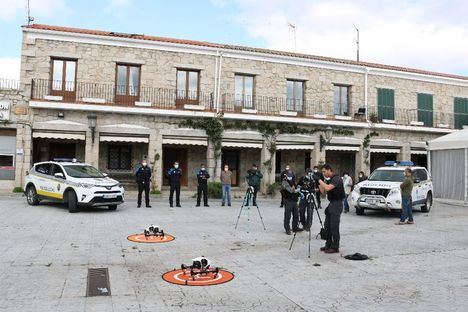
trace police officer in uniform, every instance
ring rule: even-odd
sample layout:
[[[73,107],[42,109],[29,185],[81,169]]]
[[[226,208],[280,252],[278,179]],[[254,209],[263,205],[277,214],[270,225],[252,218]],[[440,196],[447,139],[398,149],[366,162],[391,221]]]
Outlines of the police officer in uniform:
[[[180,202],[180,182],[182,175],[182,171],[179,167],[179,163],[175,161],[173,167],[168,170],[168,174],[170,185],[170,194],[169,199],[170,207],[173,207],[173,199],[174,191],[176,194],[176,205],[177,207],[181,207]]]
[[[200,168],[196,174],[198,183],[197,192],[197,202],[196,206],[199,207],[200,205],[202,192],[203,194],[203,199],[204,205],[205,207],[209,207],[208,202],[208,197],[207,193],[208,191],[207,182],[210,177],[210,176],[208,172],[205,167],[205,164],[201,164]]]
[[[138,197],[137,208],[141,208],[142,193],[144,190],[145,194],[145,203],[147,208],[151,208],[150,204],[149,195],[150,186],[151,178],[151,170],[149,166],[147,164],[147,160],[143,159],[140,167],[137,169],[136,174],[136,178],[138,186]]]

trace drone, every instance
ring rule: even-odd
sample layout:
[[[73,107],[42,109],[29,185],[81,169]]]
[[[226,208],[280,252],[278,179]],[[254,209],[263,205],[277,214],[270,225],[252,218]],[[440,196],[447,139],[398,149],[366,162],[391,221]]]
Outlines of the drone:
[[[164,231],[158,226],[156,226],[152,224],[153,225],[151,225],[145,229],[144,230],[144,234],[146,238],[153,236],[158,237],[164,237]]]
[[[192,259],[192,265],[186,265],[182,264],[181,267],[185,275],[188,275],[192,277],[192,280],[195,280],[196,277],[203,275],[214,274],[214,278],[216,278],[219,272],[219,268],[217,267],[212,267],[211,264],[210,260],[204,256]]]

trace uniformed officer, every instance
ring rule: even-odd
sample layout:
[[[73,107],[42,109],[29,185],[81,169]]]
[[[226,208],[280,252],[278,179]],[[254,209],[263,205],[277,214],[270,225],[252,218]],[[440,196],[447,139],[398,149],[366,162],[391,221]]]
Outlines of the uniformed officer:
[[[175,161],[173,167],[168,170],[168,174],[170,185],[170,194],[169,199],[170,207],[173,207],[173,199],[174,191],[176,194],[176,205],[177,207],[181,207],[180,202],[180,182],[182,175],[182,171],[179,167],[179,163]]]
[[[150,203],[149,196],[151,177],[151,170],[149,166],[147,164],[147,160],[143,159],[141,163],[141,166],[137,169],[136,174],[136,179],[138,186],[138,197],[137,208],[141,207],[142,192],[144,191],[145,193],[145,203],[147,208],[151,208]]]
[[[199,207],[200,205],[202,193],[203,193],[203,199],[204,205],[205,207],[209,207],[208,202],[208,193],[207,195],[208,189],[207,182],[210,177],[209,173],[206,169],[205,164],[201,164],[200,168],[197,172],[196,176],[197,176],[198,185],[197,190],[197,202],[196,206]]]

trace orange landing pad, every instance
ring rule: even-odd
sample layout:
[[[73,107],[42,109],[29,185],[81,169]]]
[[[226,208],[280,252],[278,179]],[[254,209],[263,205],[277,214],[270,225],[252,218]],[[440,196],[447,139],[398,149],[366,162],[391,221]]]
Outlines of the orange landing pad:
[[[161,276],[167,282],[179,285],[192,286],[207,286],[216,285],[224,283],[231,281],[235,276],[230,272],[220,269],[218,274],[215,277],[215,273],[212,273],[196,275],[194,279],[190,274],[190,271],[180,269],[176,269],[166,273]]]
[[[163,236],[151,236],[147,237],[146,238],[144,234],[135,234],[127,237],[128,240],[133,242],[142,243],[164,243],[172,241],[176,238],[175,237],[171,235],[166,234]]]

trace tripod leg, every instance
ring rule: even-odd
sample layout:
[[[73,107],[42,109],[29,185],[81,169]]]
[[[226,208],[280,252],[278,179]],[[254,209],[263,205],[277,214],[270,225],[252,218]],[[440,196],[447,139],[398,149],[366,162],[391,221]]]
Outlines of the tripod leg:
[[[266,229],[261,213],[258,205],[256,205],[257,210],[261,221],[264,229],[265,231]]]
[[[308,244],[308,258],[310,258],[311,248],[311,229],[309,229],[309,236],[308,241],[309,239]]]
[[[295,239],[296,237],[297,232],[294,232],[294,235],[290,245],[289,250],[291,250]]]
[[[245,202],[246,200],[246,196],[248,195],[245,195],[243,200],[242,203],[239,213],[236,223],[235,228],[236,230],[240,219],[241,214],[244,207]]]

